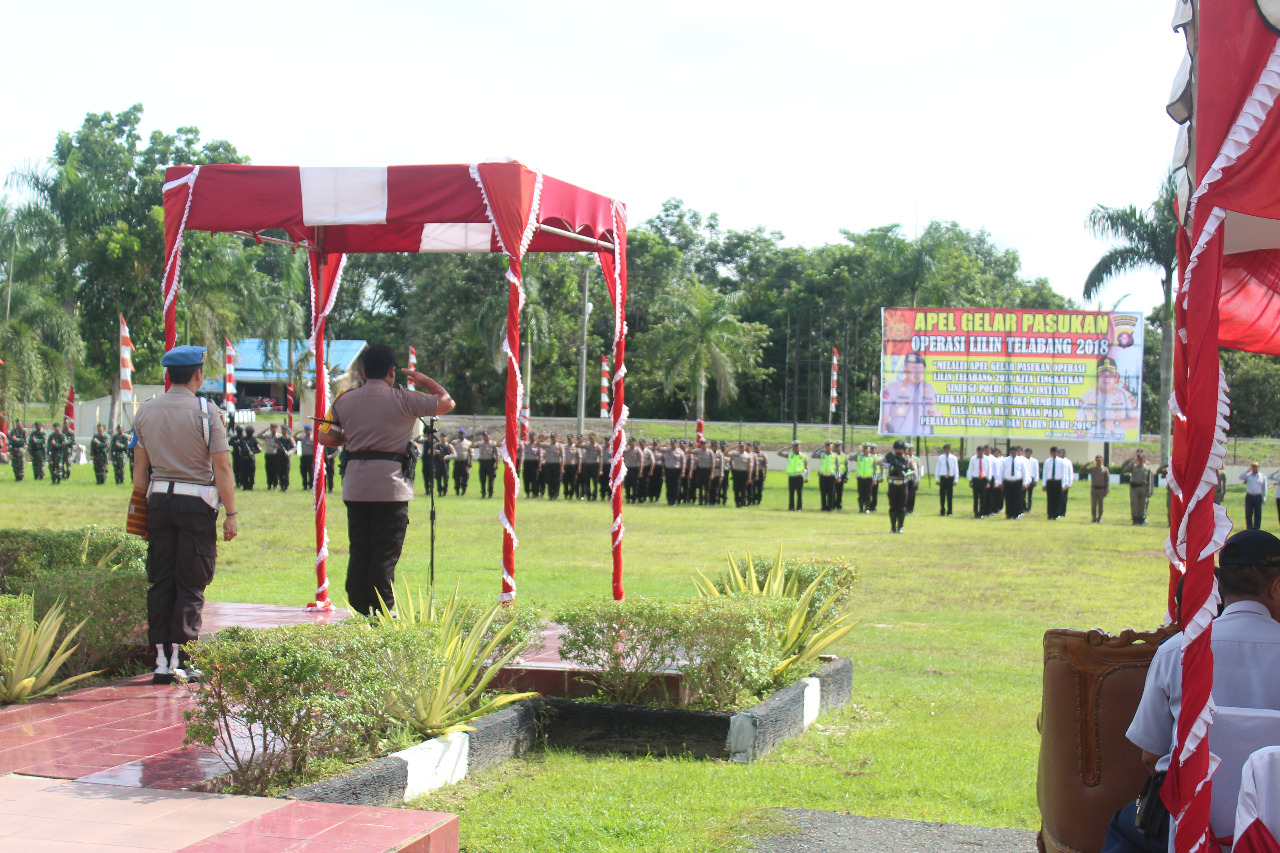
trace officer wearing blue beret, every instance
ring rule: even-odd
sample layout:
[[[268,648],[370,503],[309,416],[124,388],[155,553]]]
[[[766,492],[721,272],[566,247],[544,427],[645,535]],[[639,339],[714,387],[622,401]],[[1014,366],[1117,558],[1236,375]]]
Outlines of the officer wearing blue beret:
[[[216,557],[216,525],[219,507],[225,508],[223,539],[228,542],[238,534],[233,475],[225,426],[217,408],[196,393],[204,381],[204,347],[180,346],[169,350],[161,360],[171,387],[165,394],[141,404],[135,419],[134,497],[130,512],[146,516],[144,537],[148,542],[147,571],[150,584],[147,601],[149,642],[157,648],[157,663],[153,683],[169,683],[176,677],[188,680],[199,679],[199,672],[191,667],[181,646],[199,639],[205,586],[213,579]]]

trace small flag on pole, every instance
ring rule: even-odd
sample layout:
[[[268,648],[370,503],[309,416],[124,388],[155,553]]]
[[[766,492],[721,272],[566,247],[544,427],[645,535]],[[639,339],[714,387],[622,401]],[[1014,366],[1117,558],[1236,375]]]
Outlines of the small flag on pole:
[[[416,352],[415,348],[411,346],[409,349],[408,368],[412,371],[416,371],[417,367],[416,356]]]
[[[609,398],[608,394],[609,388],[608,359],[608,355],[602,355],[601,364],[601,383],[600,418],[609,418]]]
[[[224,384],[225,407],[230,419],[234,424],[234,414],[236,410],[236,388],[234,376],[234,361],[237,354],[229,338],[224,338],[225,344],[225,371]]]
[[[75,431],[75,395],[74,386],[69,387],[64,413],[65,424],[71,428],[73,435]]]
[[[697,421],[696,430],[697,441],[701,444],[704,442],[704,419],[700,416]]]
[[[837,409],[837,388],[839,356],[838,349],[833,347],[833,357],[831,377],[830,402],[830,412],[835,413]]]
[[[133,349],[129,329],[121,312],[120,317],[120,393],[119,398],[121,403],[135,402],[131,378],[133,367],[131,356]]]
[[[294,385],[289,383],[286,387],[286,405],[287,427],[291,433],[294,428],[293,420],[294,402]]]

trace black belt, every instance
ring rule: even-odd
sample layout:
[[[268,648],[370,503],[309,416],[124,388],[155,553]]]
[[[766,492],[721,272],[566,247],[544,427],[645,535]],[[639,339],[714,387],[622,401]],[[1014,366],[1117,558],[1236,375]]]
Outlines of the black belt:
[[[1047,485],[1047,483],[1059,483],[1062,481],[1059,479],[1049,479],[1045,481]]]
[[[1130,483],[1131,488],[1147,488],[1148,484],[1146,483],[1134,483]]]
[[[407,458],[406,454],[381,451],[376,451],[368,450],[366,451],[348,451],[347,456],[348,460],[380,460],[393,461],[403,465]]]

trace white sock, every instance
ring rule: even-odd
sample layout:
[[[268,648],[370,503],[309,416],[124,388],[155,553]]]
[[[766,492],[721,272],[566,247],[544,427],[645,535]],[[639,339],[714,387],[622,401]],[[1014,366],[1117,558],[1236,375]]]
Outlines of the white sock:
[[[172,644],[173,651],[170,660],[170,669],[175,673],[181,673],[180,652],[180,645],[176,643]]]
[[[165,644],[157,644],[156,647],[157,652],[155,674],[164,675],[173,674],[169,666],[165,652]]]

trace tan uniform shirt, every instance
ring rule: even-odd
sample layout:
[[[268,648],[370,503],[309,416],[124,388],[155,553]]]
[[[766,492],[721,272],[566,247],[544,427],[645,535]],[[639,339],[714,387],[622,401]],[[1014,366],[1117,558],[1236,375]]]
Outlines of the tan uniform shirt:
[[[1090,480],[1091,487],[1096,488],[1107,488],[1110,484],[1110,472],[1109,467],[1105,466],[1092,466],[1087,469],[1087,474]]]
[[[627,468],[631,470],[639,471],[643,461],[643,455],[644,451],[637,447],[632,446],[623,451],[623,461]]]
[[[482,461],[497,460],[497,446],[490,440],[481,440],[473,445],[472,450],[476,459]]]
[[[139,407],[134,424],[139,444],[147,453],[152,468],[151,479],[205,485],[214,484],[212,454],[229,450],[225,427],[216,406],[209,404],[207,412],[202,412],[195,394],[186,386],[175,386],[163,395],[144,402]]]
[[[332,405],[329,420],[344,431],[347,451],[375,451],[403,453],[412,436],[414,423],[418,417],[432,417],[437,414],[438,396],[409,389],[394,388],[380,380],[373,380],[360,387],[339,395]],[[399,502],[413,500],[413,483],[404,477],[399,463],[393,460],[353,459],[348,461],[345,475],[342,480],[343,500],[357,502]]]

